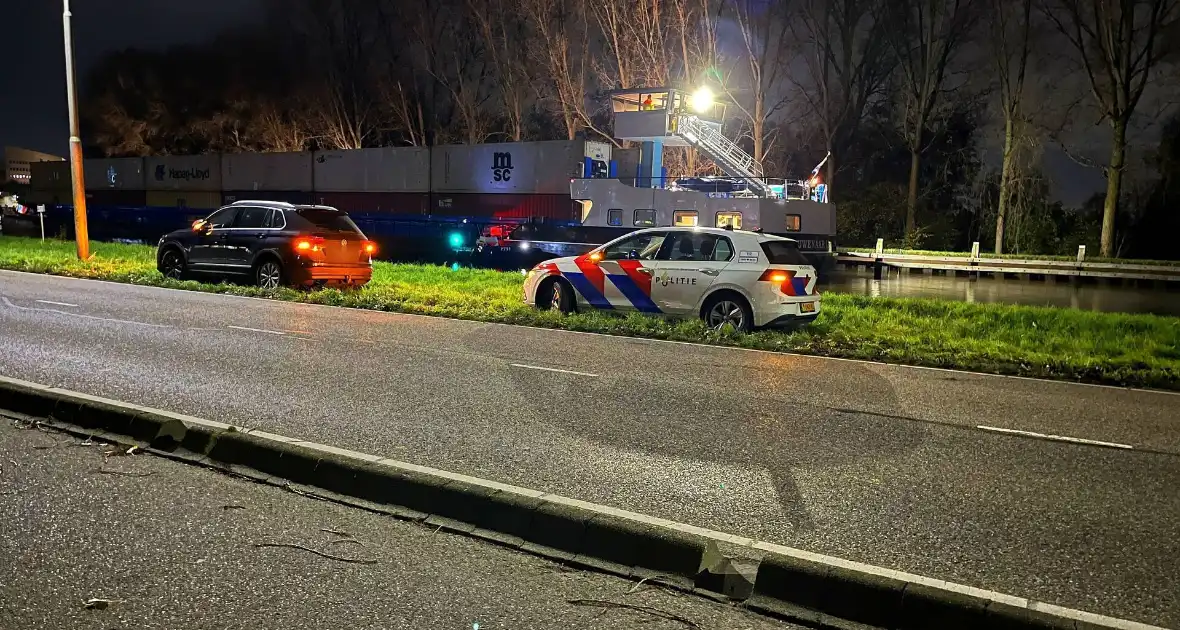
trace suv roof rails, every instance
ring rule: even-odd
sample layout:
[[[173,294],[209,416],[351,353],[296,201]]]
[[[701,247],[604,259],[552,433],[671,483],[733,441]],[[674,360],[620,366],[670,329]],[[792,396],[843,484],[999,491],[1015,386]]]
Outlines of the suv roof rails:
[[[231,203],[230,205],[261,205],[274,206],[286,208],[293,208],[296,206],[288,202],[268,200],[238,200]]]

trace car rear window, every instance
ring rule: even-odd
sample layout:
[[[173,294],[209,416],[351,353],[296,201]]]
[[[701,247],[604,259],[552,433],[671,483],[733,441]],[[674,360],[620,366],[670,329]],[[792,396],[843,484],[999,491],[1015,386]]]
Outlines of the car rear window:
[[[773,240],[761,243],[762,248],[767,257],[770,264],[793,265],[810,265],[810,262],[799,250],[796,243],[789,241],[783,241]]]
[[[347,214],[341,211],[316,208],[298,208],[295,212],[303,219],[316,227],[329,230],[361,234],[360,230]]]

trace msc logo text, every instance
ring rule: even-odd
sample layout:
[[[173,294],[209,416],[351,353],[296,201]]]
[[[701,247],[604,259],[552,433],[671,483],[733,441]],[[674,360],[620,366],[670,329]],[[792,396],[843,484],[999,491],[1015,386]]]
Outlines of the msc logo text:
[[[511,152],[495,152],[493,155],[493,163],[492,167],[493,181],[498,182],[506,182],[510,181],[513,168]]]

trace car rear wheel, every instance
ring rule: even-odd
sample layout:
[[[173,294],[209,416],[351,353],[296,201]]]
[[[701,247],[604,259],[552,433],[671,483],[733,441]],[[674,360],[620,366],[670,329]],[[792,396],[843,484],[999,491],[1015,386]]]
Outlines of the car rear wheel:
[[[565,315],[575,311],[575,301],[572,287],[565,281],[558,278],[554,278],[544,282],[538,289],[536,302],[538,307],[543,310],[555,308]]]
[[[748,302],[743,298],[735,294],[726,293],[711,297],[702,310],[702,317],[708,327],[715,330],[723,330],[727,325],[740,332],[749,332],[753,327],[753,314]]]
[[[161,271],[166,278],[181,280],[185,277],[186,268],[184,260],[180,253],[175,248],[169,248],[162,254],[160,266]]]
[[[282,267],[278,261],[272,259],[268,259],[261,262],[256,269],[256,282],[259,287],[265,289],[276,289],[282,285],[283,277]]]

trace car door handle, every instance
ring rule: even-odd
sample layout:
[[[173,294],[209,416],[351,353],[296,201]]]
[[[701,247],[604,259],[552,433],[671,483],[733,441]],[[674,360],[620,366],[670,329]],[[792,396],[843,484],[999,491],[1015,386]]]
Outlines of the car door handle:
[[[720,270],[708,268],[698,269],[698,272],[711,276],[716,276],[720,274]]]
[[[256,236],[257,238],[261,239],[266,237],[266,233],[257,233]]]

